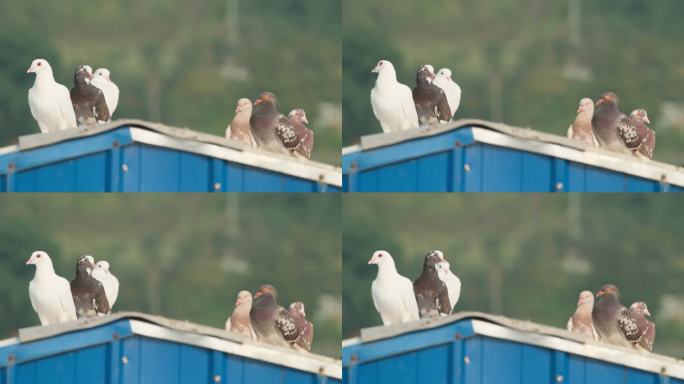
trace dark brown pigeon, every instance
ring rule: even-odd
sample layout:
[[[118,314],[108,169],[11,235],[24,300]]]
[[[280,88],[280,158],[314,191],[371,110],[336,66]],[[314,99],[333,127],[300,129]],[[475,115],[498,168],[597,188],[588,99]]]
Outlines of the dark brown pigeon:
[[[258,147],[276,153],[288,154],[299,145],[299,139],[296,134],[294,128],[287,117],[278,111],[278,102],[276,96],[270,92],[263,92],[255,102],[250,119],[250,126],[253,137]]]
[[[310,351],[313,340],[314,332],[314,325],[309,321],[306,318],[305,308],[303,302],[297,301],[299,302],[293,302],[289,307],[290,314],[295,321],[296,326],[300,333],[300,336],[296,342],[296,345],[308,351]]]
[[[111,118],[103,92],[96,87],[90,84],[90,81],[94,76],[88,72],[87,66],[79,66],[74,75],[74,87],[70,90],[70,95],[76,117],[77,122],[79,126],[96,124],[99,121],[107,121]]]
[[[592,119],[592,127],[594,135],[600,147],[613,151],[623,153],[632,153],[631,149],[639,146],[640,140],[636,132],[636,128],[627,115],[619,111],[618,104],[619,100],[617,95],[612,92],[606,92],[596,101],[596,105]]]
[[[621,304],[619,300],[620,293],[617,287],[612,284],[605,284],[596,294],[594,308],[592,312],[592,318],[595,328],[600,340],[611,344],[628,347],[632,346],[631,342],[638,338],[638,328],[636,324],[636,320],[632,317],[630,311]]]
[[[432,81],[436,76],[429,65],[421,65],[416,74],[416,86],[412,92],[414,102],[418,116],[419,124],[433,124],[439,121],[450,121],[452,116],[446,95],[443,90],[432,83]]]
[[[445,283],[439,278],[436,267],[436,264],[442,261],[439,255],[438,251],[431,251],[426,254],[424,261],[423,270],[420,276],[413,283],[414,292],[418,306],[420,318],[438,316],[442,313],[450,315],[452,307],[449,300],[448,289]]]
[[[633,317],[636,319],[639,330],[639,338],[632,343],[638,348],[641,348],[649,351],[653,350],[656,332],[655,324],[646,318],[651,316],[646,304],[643,302],[635,302],[630,307],[630,311]]]
[[[77,318],[86,317],[96,317],[98,313],[104,315],[110,313],[110,308],[103,285],[89,274],[95,266],[87,256],[83,256],[78,261],[76,267],[76,277],[72,280],[70,285],[73,298],[76,309]]]
[[[656,142],[656,133],[648,125],[650,122],[646,109],[636,109],[630,113],[630,119],[637,128],[637,133],[641,139],[641,144],[633,151],[637,156],[641,156],[652,159]]]
[[[276,345],[287,346],[291,346],[300,338],[300,333],[289,311],[282,307],[277,301],[277,291],[272,285],[262,285],[255,294],[250,315],[253,329],[257,336],[257,340]]]
[[[293,109],[288,116],[290,121],[299,139],[299,146],[294,150],[298,153],[308,159],[310,158],[313,150],[314,140],[314,132],[307,127],[308,121],[305,111],[302,109]]]

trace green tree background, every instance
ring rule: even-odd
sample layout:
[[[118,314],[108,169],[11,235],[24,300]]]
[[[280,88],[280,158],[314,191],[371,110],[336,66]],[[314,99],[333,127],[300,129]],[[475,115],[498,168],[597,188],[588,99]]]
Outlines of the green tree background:
[[[10,337],[18,328],[40,324],[28,298],[28,284],[34,274],[34,268],[24,264],[34,250],[46,250],[53,259],[57,273],[70,280],[74,277],[75,263],[80,255],[91,254],[96,258],[110,261],[111,269],[121,282],[120,295],[113,311],[141,311],[223,328],[224,322],[233,309],[237,292],[244,289],[254,292],[260,284],[271,283],[278,289],[280,303],[285,306],[296,300],[305,302],[308,317],[315,323],[316,331],[313,352],[339,357],[341,337],[341,291],[340,197],[284,194],[170,195],[140,195],[52,194],[48,195],[11,195],[0,200],[0,337]]]
[[[622,110],[627,113],[638,107],[647,108],[658,137],[655,159],[681,165],[684,161],[680,149],[684,143],[684,45],[684,26],[679,20],[684,11],[684,2],[673,0],[650,2],[642,0],[608,1],[569,0],[565,1],[526,0],[513,2],[493,0],[472,1],[460,0],[406,0],[399,6],[391,0],[345,0],[343,10],[343,94],[344,146],[356,143],[361,135],[382,132],[370,108],[369,94],[377,75],[369,73],[379,59],[390,59],[397,68],[399,81],[412,87],[415,83],[415,70],[420,64],[431,63],[437,68],[449,67],[463,91],[462,103],[455,118],[481,118],[563,135],[574,119],[579,101],[582,97],[598,98],[603,91],[612,90],[620,96]]]
[[[545,194],[505,195],[384,194],[380,195],[357,194],[343,196],[343,337],[356,336],[360,328],[382,324],[370,296],[370,287],[378,268],[366,264],[375,250],[386,249],[395,258],[399,272],[413,280],[420,274],[423,257],[429,249],[442,249],[450,263],[452,270],[462,281],[462,294],[455,311],[472,310],[498,314],[563,328],[574,311],[579,292],[586,289],[596,292],[602,284],[610,282],[621,288],[623,305],[642,299],[648,304],[657,327],[656,351],[681,358],[684,346],[684,250],[681,240],[684,222],[672,219],[684,214],[680,199],[675,196],[609,194],[605,195],[570,194],[566,196]]]
[[[297,106],[305,109],[316,135],[316,147],[312,159],[338,164],[341,144],[341,48],[341,0],[203,0],[191,1],[147,0],[143,1],[73,0],[50,2],[35,0],[2,0],[0,16],[0,117],[3,127],[0,131],[0,145],[15,143],[18,136],[39,131],[27,105],[27,93],[35,76],[24,73],[34,58],[45,57],[53,67],[57,81],[69,87],[73,86],[73,70],[80,64],[108,67],[121,90],[120,103],[114,118],[139,118],[221,135],[233,117],[237,100],[243,96],[254,100],[262,90],[270,90],[277,94],[284,114]]]

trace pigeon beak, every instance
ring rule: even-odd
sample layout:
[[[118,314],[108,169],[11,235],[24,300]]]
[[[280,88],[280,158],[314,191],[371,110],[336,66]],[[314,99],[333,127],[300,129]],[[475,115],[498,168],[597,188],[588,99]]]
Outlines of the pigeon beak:
[[[597,106],[603,104],[605,101],[602,99],[600,99],[596,101],[595,105]]]
[[[255,100],[254,104],[255,106],[261,104],[263,100],[262,99],[258,99],[256,100]]]
[[[372,264],[376,264],[376,259],[377,258],[373,257],[368,261],[368,265]]]
[[[237,113],[241,111],[241,108],[238,106],[237,108],[236,106],[235,113]]]
[[[377,65],[376,67],[374,67],[371,72],[372,73],[379,73],[379,69]]]
[[[236,308],[240,303],[240,299],[237,299],[235,303]]]
[[[577,110],[577,114],[578,113],[582,112],[582,106],[579,106]]]
[[[29,67],[26,72],[28,75],[28,73],[32,73],[36,71],[34,69],[33,67]]]
[[[309,124],[309,122],[307,118],[305,117],[303,117],[302,120],[304,123]]]
[[[598,297],[603,296],[605,293],[605,291],[601,290],[599,290],[596,294],[595,296]]]
[[[26,265],[34,264],[34,261],[32,256],[26,261]]]
[[[650,317],[651,315],[651,314],[648,309],[645,309],[644,312],[644,314]]]
[[[651,123],[648,117],[646,117],[643,119],[645,123],[650,124],[651,124]]]
[[[256,298],[260,297],[263,293],[260,291],[258,291],[254,296],[254,298]]]

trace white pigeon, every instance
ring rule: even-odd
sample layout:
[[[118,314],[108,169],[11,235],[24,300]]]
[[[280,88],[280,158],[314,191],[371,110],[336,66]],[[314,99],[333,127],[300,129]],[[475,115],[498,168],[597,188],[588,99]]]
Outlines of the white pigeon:
[[[436,265],[438,276],[445,284],[447,287],[449,301],[452,307],[452,312],[460,297],[461,289],[461,282],[459,278],[450,270],[450,265],[448,261],[444,260]]]
[[[461,98],[461,89],[459,85],[452,80],[452,73],[450,69],[446,68],[441,68],[432,83],[443,90],[447,98],[448,105],[453,117],[460,106]]]
[[[29,285],[29,295],[32,306],[36,312],[42,325],[47,325],[60,323],[77,319],[75,306],[71,291],[70,284],[65,278],[61,277],[56,274],[51,260],[48,254],[43,251],[34,251],[25,265],[36,265],[36,271],[34,276]]]
[[[374,253],[368,264],[374,264],[378,265],[378,271],[376,279],[372,283],[372,287],[371,292],[374,305],[381,317],[384,325],[389,325],[418,320],[419,316],[418,306],[414,294],[412,281],[398,273],[392,256],[387,251],[379,250]]]
[[[32,116],[37,122],[42,133],[52,132],[77,127],[75,114],[71,100],[69,90],[63,85],[56,82],[50,65],[45,59],[34,59],[26,73],[35,73],[36,76],[33,87],[28,90],[28,101]]]
[[[100,259],[95,265],[95,268],[91,272],[91,276],[100,282],[103,286],[108,303],[111,311],[118,297],[119,289],[119,281],[110,271],[110,266],[108,262]]]
[[[385,133],[411,129],[419,127],[418,117],[413,98],[411,89],[407,86],[397,81],[396,72],[391,62],[384,60],[380,60],[372,71],[379,74],[374,87],[371,91],[371,105],[374,113]]]
[[[93,79],[89,82],[102,91],[109,111],[110,119],[118,105],[119,99],[119,88],[111,79],[111,75],[109,70],[105,68],[99,68],[95,71]]]

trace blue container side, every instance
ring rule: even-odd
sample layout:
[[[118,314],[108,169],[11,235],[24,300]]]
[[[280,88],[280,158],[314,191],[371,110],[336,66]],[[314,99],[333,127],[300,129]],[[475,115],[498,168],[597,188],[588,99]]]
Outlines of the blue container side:
[[[670,379],[658,374],[554,350],[513,341],[478,335],[453,336],[453,324],[442,327],[426,330],[369,343],[355,345],[343,348],[343,382],[352,384],[391,383],[411,384],[415,383],[474,384],[496,383],[519,384],[544,384],[560,382],[567,384],[629,383],[633,384],[682,383],[682,380]],[[456,323],[461,324],[471,322],[467,320]],[[447,328],[452,332],[443,332]]]
[[[343,155],[343,190],[350,192],[554,192],[558,191],[577,192],[633,192],[680,191],[682,187],[672,187],[654,180],[650,180],[627,174],[521,150],[474,142],[471,127],[457,130],[426,138],[420,138],[380,148]]]
[[[341,191],[339,187],[330,186],[311,180],[187,152],[132,142],[129,128],[121,128],[104,134],[72,140],[30,150],[0,155],[0,191],[43,192],[223,192],[306,192]]]

